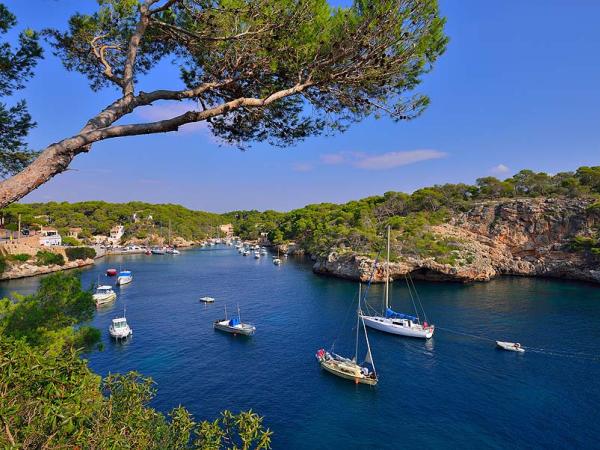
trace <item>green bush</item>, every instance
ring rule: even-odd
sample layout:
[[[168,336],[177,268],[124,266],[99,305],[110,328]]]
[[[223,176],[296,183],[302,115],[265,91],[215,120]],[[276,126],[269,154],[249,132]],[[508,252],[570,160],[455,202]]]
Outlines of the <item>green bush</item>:
[[[0,257],[0,274],[2,274],[5,270],[7,265],[5,257],[1,256]]]
[[[23,253],[19,254],[9,255],[7,258],[10,260],[22,262],[24,262],[28,261],[31,257],[30,255],[25,253]]]
[[[72,261],[79,259],[83,259],[94,258],[96,257],[96,253],[94,249],[89,247],[74,247],[70,248],[65,248],[65,252],[69,260]]]
[[[65,265],[65,260],[62,254],[59,254],[48,251],[38,251],[36,255],[36,265],[40,266],[55,265]]]
[[[82,244],[81,243],[78,239],[71,237],[67,237],[69,236],[62,238],[62,244],[66,246],[79,246]]]

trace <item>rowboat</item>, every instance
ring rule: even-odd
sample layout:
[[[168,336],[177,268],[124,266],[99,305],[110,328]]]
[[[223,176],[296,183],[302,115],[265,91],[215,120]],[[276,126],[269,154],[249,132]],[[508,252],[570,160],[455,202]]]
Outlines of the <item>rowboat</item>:
[[[526,351],[525,350],[521,345],[520,343],[516,343],[500,341],[496,341],[496,346],[501,349],[508,351],[518,352],[522,353]]]
[[[106,275],[109,276],[116,276],[118,272],[117,273],[117,269],[111,268],[110,268],[106,270]]]

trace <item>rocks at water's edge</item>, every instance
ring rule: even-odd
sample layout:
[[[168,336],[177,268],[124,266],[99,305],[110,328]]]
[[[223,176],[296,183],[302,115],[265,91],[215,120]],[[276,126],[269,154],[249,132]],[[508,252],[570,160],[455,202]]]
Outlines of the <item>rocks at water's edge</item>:
[[[0,275],[0,280],[14,279],[40,275],[63,270],[80,268],[86,266],[94,264],[94,259],[87,259],[83,260],[79,259],[74,261],[68,261],[61,265],[38,266],[34,264],[25,263],[12,266]]]
[[[440,281],[456,281],[460,282],[487,281],[500,275],[541,276],[589,281],[600,283],[600,256],[595,256],[585,251],[573,251],[569,245],[575,236],[594,236],[600,224],[598,213],[589,209],[593,199],[537,198],[486,202],[476,204],[467,213],[457,213],[448,223],[430,227],[430,231],[440,238],[452,240],[456,245],[456,263],[451,265],[438,262],[433,258],[423,258],[400,254],[399,262],[390,263],[390,274],[392,278],[398,278],[410,273],[413,278]],[[316,273],[356,280],[368,280],[373,269],[373,259],[355,254],[331,252],[326,258],[317,259],[313,269]],[[385,276],[383,264],[376,269],[374,281],[383,281]]]

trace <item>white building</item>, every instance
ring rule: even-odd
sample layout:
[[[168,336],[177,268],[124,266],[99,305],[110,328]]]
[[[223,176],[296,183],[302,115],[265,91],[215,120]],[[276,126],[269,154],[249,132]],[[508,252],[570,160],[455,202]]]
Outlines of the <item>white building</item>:
[[[60,235],[56,229],[48,228],[42,228],[39,233],[40,245],[43,246],[60,246],[62,243],[62,239]]]
[[[121,242],[120,241],[124,234],[124,226],[122,225],[115,225],[110,231],[110,236],[109,241],[110,241],[112,245],[117,245]]]

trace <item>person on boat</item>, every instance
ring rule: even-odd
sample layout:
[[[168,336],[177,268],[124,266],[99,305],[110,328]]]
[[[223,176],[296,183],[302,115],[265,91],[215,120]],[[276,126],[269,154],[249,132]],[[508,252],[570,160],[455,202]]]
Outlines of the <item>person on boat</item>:
[[[367,377],[369,376],[369,371],[366,367],[362,367],[361,370],[364,376]]]

